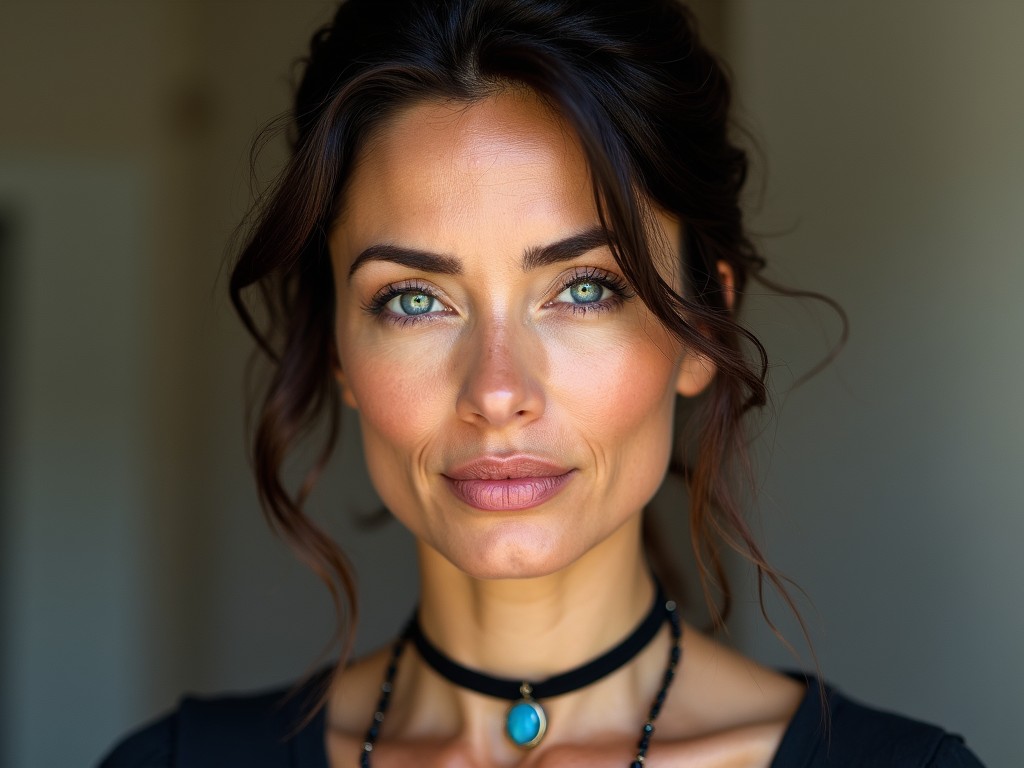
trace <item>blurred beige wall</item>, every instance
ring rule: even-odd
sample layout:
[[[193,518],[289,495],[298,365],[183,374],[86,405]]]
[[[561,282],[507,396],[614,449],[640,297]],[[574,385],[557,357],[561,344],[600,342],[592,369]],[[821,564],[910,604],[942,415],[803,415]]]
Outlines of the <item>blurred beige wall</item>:
[[[250,688],[290,679],[304,671],[328,638],[332,620],[323,590],[264,529],[244,457],[241,385],[248,344],[228,311],[221,268],[227,239],[249,203],[247,148],[259,127],[287,106],[289,67],[333,5],[325,1],[182,2],[175,0],[72,2],[9,0],[0,6],[0,210],[13,226],[0,301],[9,301],[11,349],[5,372],[12,426],[3,439],[0,684],[0,766],[64,766],[93,761],[118,734],[170,706],[182,692]],[[1024,70],[1024,55],[1012,39],[1024,20],[1017,4],[730,2],[703,1],[696,6],[715,45],[733,64],[745,114],[766,149],[768,185],[758,224],[772,264],[777,277],[831,294],[850,312],[854,336],[839,362],[804,388],[778,399],[780,414],[763,436],[772,453],[761,501],[770,555],[808,591],[818,609],[806,611],[827,676],[850,693],[961,729],[993,766],[1022,762],[1008,719],[1021,709],[1024,570],[1012,547],[1022,536],[1024,425],[1012,388],[1020,378],[1022,238],[1013,225],[1024,207],[1021,93],[1013,74]],[[376,504],[359,467],[355,433],[349,429],[339,460],[313,499],[313,510],[353,552],[365,605],[358,647],[368,648],[392,634],[412,604],[412,544],[396,526],[366,532],[354,520]],[[835,320],[795,302],[768,298],[750,303],[748,317],[778,361],[772,373],[781,390],[826,347]],[[775,664],[795,664],[761,628],[748,598],[740,604],[732,636],[741,647]],[[283,159],[283,144],[274,139],[257,171],[264,183]]]
[[[268,534],[260,520],[244,455],[240,384],[247,345],[225,306],[221,264],[228,237],[248,205],[248,147],[260,126],[289,103],[289,63],[301,54],[312,31],[330,15],[325,2],[18,2],[0,4],[0,214],[9,222],[3,298],[10,340],[4,373],[9,430],[3,437],[2,534],[3,613],[0,765],[63,766],[93,762],[118,733],[172,704],[183,691],[258,684],[299,675],[327,640],[330,623],[326,601],[314,582]],[[283,156],[283,142],[271,142],[262,165],[264,182]]]
[[[6,254],[11,284],[4,286],[13,336],[7,368],[10,426],[5,439],[3,543],[4,548],[3,765],[68,765],[95,757],[104,731],[151,706],[153,665],[147,651],[161,647],[154,628],[164,617],[174,624],[174,604],[164,599],[157,539],[172,540],[174,510],[193,508],[182,475],[192,474],[182,451],[195,405],[184,351],[193,321],[172,308],[185,275],[170,266],[195,251],[196,230],[189,215],[190,152],[167,118],[169,95],[194,57],[183,6],[173,3],[11,3],[0,6],[0,207],[12,221],[14,240]]]
[[[988,765],[1024,765],[1024,747],[1012,736],[1024,707],[1024,557],[1024,412],[1019,395],[1024,373],[1024,233],[1024,89],[1023,4],[1014,2],[831,2],[742,0],[726,3],[727,52],[734,69],[744,118],[761,141],[767,161],[767,188],[754,222],[776,278],[830,294],[850,313],[851,341],[833,367],[787,396],[785,390],[838,335],[831,313],[784,299],[754,300],[747,317],[773,354],[779,418],[763,434],[762,516],[770,555],[814,600],[805,610],[826,675],[853,696],[945,725],[964,734]],[[732,625],[737,643],[773,664],[794,663],[751,609]],[[783,622],[786,637],[800,637],[792,621]]]

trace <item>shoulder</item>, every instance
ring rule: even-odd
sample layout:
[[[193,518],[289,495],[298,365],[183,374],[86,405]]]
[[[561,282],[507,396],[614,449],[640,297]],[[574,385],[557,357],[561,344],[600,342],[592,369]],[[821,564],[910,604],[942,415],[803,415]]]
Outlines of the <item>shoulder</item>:
[[[100,768],[159,768],[244,765],[254,768],[285,768],[289,766],[326,766],[323,748],[323,710],[309,717],[331,671],[325,669],[298,687],[284,687],[254,694],[211,697],[185,697],[174,711],[134,732],[119,742],[100,763]]]
[[[99,768],[170,768],[175,765],[174,748],[177,725],[177,714],[172,713],[135,731],[123,739],[101,760]]]
[[[863,705],[826,686],[825,706],[820,698],[817,680],[808,677],[806,695],[784,735],[773,766],[797,766],[837,768],[869,765],[881,768],[977,768],[982,765],[976,756],[965,746],[962,738],[947,732],[939,727],[893,713]]]

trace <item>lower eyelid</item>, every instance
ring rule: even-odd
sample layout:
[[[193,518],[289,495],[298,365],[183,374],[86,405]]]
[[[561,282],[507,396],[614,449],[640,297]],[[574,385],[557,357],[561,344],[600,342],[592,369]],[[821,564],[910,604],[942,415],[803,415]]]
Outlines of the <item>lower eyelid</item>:
[[[609,290],[611,295],[599,301],[586,303],[560,302],[553,302],[552,305],[561,309],[561,311],[569,312],[573,314],[585,314],[595,312],[602,312],[614,310],[624,303],[624,297],[614,292]]]
[[[396,313],[383,307],[380,311],[373,313],[377,321],[400,327],[404,327],[408,325],[416,325],[427,324],[443,320],[450,317],[453,314],[451,310],[446,309],[442,311],[430,312],[418,315],[404,315]]]

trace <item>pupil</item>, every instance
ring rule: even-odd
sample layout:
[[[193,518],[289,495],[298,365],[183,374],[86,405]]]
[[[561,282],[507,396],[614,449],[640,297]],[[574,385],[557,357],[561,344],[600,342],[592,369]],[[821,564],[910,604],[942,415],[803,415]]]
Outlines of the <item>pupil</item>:
[[[584,281],[571,286],[570,290],[570,294],[574,301],[581,303],[591,303],[598,300],[601,291],[601,287],[597,283],[589,281]]]
[[[432,301],[432,297],[422,293],[407,293],[400,296],[400,304],[404,313],[411,315],[422,314],[426,312],[430,309]]]

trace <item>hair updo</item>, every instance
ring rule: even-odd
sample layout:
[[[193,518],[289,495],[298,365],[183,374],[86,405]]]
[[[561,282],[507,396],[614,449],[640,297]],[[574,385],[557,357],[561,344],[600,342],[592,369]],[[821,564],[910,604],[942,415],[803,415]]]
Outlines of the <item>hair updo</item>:
[[[334,447],[340,419],[334,332],[335,294],[327,243],[345,184],[368,137],[397,110],[425,98],[474,102],[511,86],[530,88],[573,126],[591,171],[595,201],[616,261],[638,296],[680,341],[714,363],[718,371],[708,390],[681,421],[671,468],[684,476],[689,492],[689,523],[696,564],[713,624],[720,627],[729,611],[730,592],[721,555],[723,544],[744,554],[756,567],[761,587],[767,579],[789,600],[780,577],[765,561],[740,512],[736,483],[745,459],[744,415],[767,401],[765,349],[734,317],[748,279],[763,263],[744,230],[739,199],[748,171],[747,155],[730,140],[730,84],[720,62],[700,43],[691,12],[673,0],[348,0],[313,38],[292,111],[292,156],[272,192],[262,201],[230,279],[230,296],[241,319],[271,363],[272,373],[265,396],[256,408],[252,458],[262,506],[271,524],[328,585],[338,614],[346,654],[357,612],[352,569],[339,547],[303,513],[305,500]],[[653,205],[675,215],[683,225],[678,254],[683,290],[679,293],[659,274],[645,233]],[[319,458],[297,491],[288,491],[282,478],[283,463],[298,441],[325,418],[328,428]],[[734,277],[736,302],[730,307],[716,266],[727,263]],[[668,562],[656,536],[646,538],[656,564]]]

